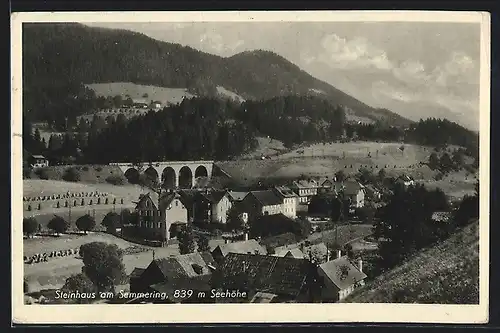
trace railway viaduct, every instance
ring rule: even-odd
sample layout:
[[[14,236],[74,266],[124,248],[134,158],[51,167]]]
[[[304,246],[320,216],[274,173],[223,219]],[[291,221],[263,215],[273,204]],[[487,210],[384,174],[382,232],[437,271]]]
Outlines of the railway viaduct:
[[[138,179],[141,173],[148,175],[148,176],[161,182],[165,188],[190,188],[194,185],[197,178],[202,177],[210,178],[212,175],[214,161],[200,160],[202,161],[179,161],[157,162],[150,162],[137,164],[135,163],[109,163],[120,168],[128,179]]]

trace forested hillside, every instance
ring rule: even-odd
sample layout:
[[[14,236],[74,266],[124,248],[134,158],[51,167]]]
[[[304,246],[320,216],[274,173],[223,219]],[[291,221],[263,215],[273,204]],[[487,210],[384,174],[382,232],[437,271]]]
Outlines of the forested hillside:
[[[335,105],[343,105],[350,108],[359,116],[375,120],[386,121],[393,125],[408,125],[410,121],[387,110],[374,109],[310,75],[280,56],[271,52],[261,50],[241,53],[229,58],[224,58],[199,51],[189,47],[158,41],[141,34],[128,31],[86,27],[80,24],[26,24],[23,30],[23,58],[24,114],[34,120],[45,120],[54,121],[75,113],[80,114],[96,106],[92,93],[86,90],[82,84],[114,82],[129,82],[175,88],[186,88],[198,96],[214,96],[217,86],[223,87],[247,99],[260,100],[289,95],[318,95]],[[86,104],[81,101],[76,102],[75,96],[85,97]]]

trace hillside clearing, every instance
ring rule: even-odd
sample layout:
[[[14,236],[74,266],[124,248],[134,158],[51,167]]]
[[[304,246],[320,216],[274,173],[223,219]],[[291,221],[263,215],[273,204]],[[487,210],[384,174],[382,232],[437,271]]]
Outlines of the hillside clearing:
[[[356,303],[404,303],[479,304],[479,223],[475,222],[452,235],[450,238],[441,243],[421,252],[406,262],[390,271],[385,273],[347,297],[343,302]]]
[[[169,88],[150,85],[144,85],[128,82],[111,82],[109,83],[93,83],[85,85],[89,88],[95,91],[97,96],[110,97],[121,95],[124,99],[127,95],[134,99],[142,99],[160,101],[163,105],[180,103],[185,98],[195,97],[184,88]],[[146,93],[148,97],[144,97]]]

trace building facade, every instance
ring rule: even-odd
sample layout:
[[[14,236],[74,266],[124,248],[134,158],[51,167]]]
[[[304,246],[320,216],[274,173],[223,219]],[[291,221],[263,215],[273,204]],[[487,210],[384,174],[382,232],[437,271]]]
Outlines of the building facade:
[[[156,204],[154,197],[150,194],[142,195],[136,206],[136,211],[138,215],[138,226],[143,236],[148,239],[166,241],[171,239],[172,225],[186,224],[188,220],[188,213],[178,194],[174,193],[167,193],[162,196]]]
[[[298,195],[298,200],[300,204],[307,204],[313,196],[317,195],[318,191],[318,183],[314,180],[298,180],[300,181],[295,181],[291,184],[290,188]]]
[[[286,216],[292,218],[296,218],[297,216],[297,211],[296,213],[298,202],[299,204],[299,199],[297,195],[290,188],[283,186],[279,186],[275,188],[276,193],[282,198],[283,202],[283,209],[282,213]]]
[[[248,213],[248,217],[249,221],[263,215],[274,215],[283,213],[283,199],[279,196],[272,190],[262,190],[260,191],[250,191],[245,197],[242,201],[240,206],[242,211]]]

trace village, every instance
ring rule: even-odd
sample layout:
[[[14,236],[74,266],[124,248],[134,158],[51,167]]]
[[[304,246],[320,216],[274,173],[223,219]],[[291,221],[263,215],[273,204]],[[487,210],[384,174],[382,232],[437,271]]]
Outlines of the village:
[[[169,183],[165,178],[159,186],[158,180],[150,181],[135,201],[133,210],[126,216],[110,212],[103,218],[102,225],[106,227],[101,232],[137,244],[126,248],[125,255],[143,254],[141,259],[133,261],[135,266],[116,292],[90,301],[131,303],[248,302],[254,303],[285,302],[338,302],[345,298],[371,278],[369,274],[378,240],[372,235],[377,214],[391,190],[380,181],[362,184],[357,177],[344,175],[341,170],[332,177],[297,179],[287,185],[261,186],[246,189],[213,187],[209,176],[193,177],[192,187],[175,181]],[[34,266],[57,261],[67,257],[79,258],[82,250],[78,248],[25,255],[25,265]],[[90,198],[108,205],[108,193],[71,193],[53,195],[50,199],[76,198],[75,203]],[[37,291],[38,298],[29,296],[30,302],[39,303],[67,302],[71,297],[62,297],[59,289],[48,293]],[[415,181],[411,176],[403,175],[392,181],[403,187],[415,185]],[[32,156],[33,168],[46,167],[48,162],[41,156]],[[87,232],[99,233],[94,224],[89,227],[80,226],[77,219],[77,228],[86,232],[81,238],[88,237]],[[436,224],[450,218],[449,212],[435,212]],[[225,292],[241,297],[211,297]],[[63,228],[59,233],[69,232]]]

